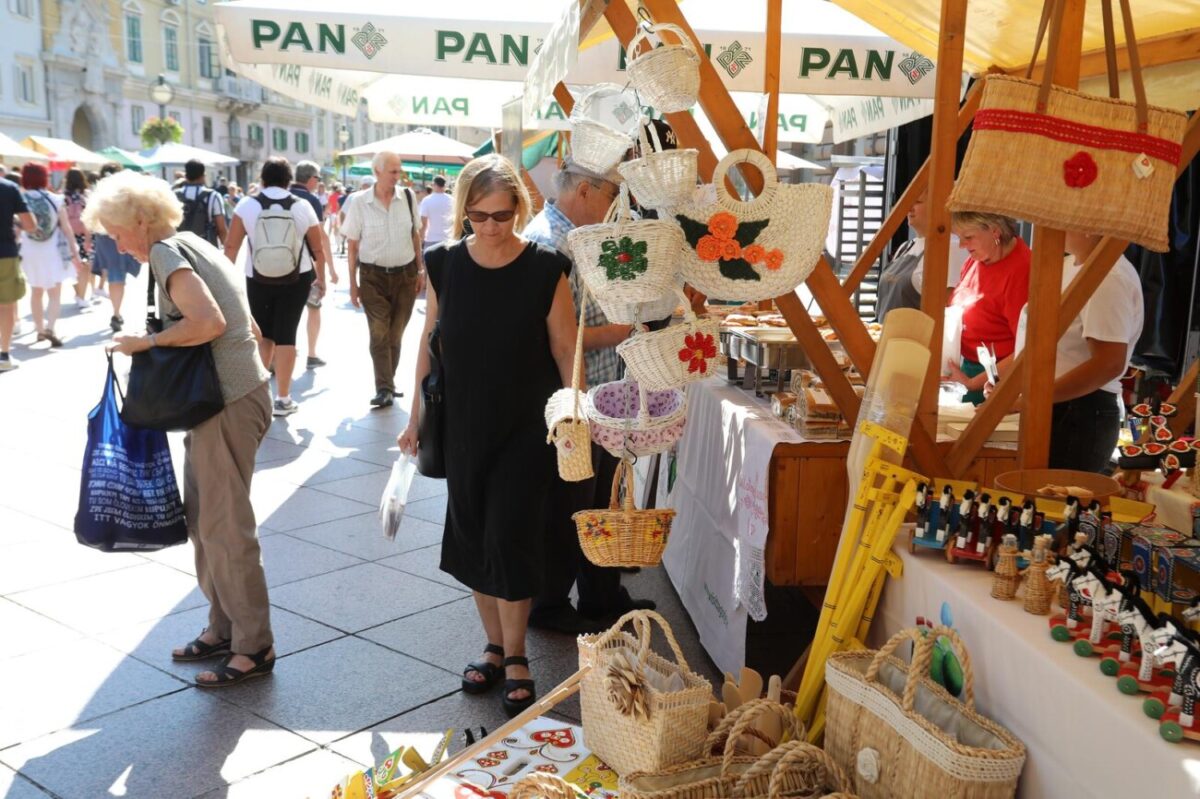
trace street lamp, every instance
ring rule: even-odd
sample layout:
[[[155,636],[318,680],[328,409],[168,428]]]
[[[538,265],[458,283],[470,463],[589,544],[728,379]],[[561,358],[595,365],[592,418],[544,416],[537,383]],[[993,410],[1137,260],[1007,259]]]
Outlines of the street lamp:
[[[350,139],[350,131],[346,125],[342,125],[338,133],[338,140],[342,151],[344,151]],[[346,162],[343,152],[342,155],[342,183],[344,187],[347,183]]]
[[[174,99],[174,91],[171,85],[167,81],[163,74],[159,74],[156,82],[152,87],[150,93],[151,100],[159,105],[159,117],[160,121],[166,119],[166,106]],[[160,165],[162,176],[165,180],[165,165]]]

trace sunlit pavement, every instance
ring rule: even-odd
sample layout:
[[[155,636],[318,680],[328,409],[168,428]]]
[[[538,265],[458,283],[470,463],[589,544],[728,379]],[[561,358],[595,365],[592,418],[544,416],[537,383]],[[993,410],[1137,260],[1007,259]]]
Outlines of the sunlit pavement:
[[[499,727],[504,721],[498,692],[475,698],[459,691],[461,668],[479,655],[484,639],[468,590],[437,569],[445,505],[445,483],[417,478],[397,540],[383,539],[375,512],[395,456],[395,436],[407,422],[408,398],[386,411],[368,408],[373,389],[365,321],[340,287],[326,299],[319,353],[329,365],[306,372],[303,330],[292,396],[301,404],[296,415],[275,420],[259,452],[252,496],[258,517],[279,660],[272,677],[213,692],[193,688],[189,680],[207,664],[174,664],[169,651],[193,638],[206,624],[205,602],[196,585],[190,544],[146,555],[102,553],[77,544],[71,531],[78,497],[87,412],[99,399],[106,369],[103,344],[110,339],[108,302],[82,313],[69,306],[56,328],[67,344],[57,351],[35,341],[25,305],[25,330],[12,347],[21,368],[0,375],[0,796],[10,799],[124,797],[324,797],[340,777],[381,760],[403,743],[418,743],[426,753],[446,727]],[[633,594],[658,600],[692,664],[708,664],[665,575],[657,569],[624,579]],[[577,668],[576,643],[569,636],[530,632],[532,672],[543,693]],[[400,384],[408,395],[423,314],[421,303],[406,334]],[[144,317],[145,274],[129,286],[124,316],[132,332]],[[578,721],[578,703],[572,698],[555,711],[564,719]],[[176,469],[182,467],[182,437],[172,435]]]

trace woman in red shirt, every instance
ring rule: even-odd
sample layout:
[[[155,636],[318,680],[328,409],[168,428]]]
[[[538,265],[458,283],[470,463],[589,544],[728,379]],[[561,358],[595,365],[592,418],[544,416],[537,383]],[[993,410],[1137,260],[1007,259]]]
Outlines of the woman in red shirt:
[[[997,360],[1003,362],[1012,357],[1021,310],[1028,298],[1031,250],[1019,236],[1016,220],[996,214],[963,212],[952,214],[952,228],[970,257],[963,266],[960,280],[951,297],[950,305],[962,308],[961,363],[948,353],[951,379],[964,385],[968,391],[963,400],[978,404],[983,401],[983,388],[988,378],[978,359],[976,348],[983,345],[993,351]]]

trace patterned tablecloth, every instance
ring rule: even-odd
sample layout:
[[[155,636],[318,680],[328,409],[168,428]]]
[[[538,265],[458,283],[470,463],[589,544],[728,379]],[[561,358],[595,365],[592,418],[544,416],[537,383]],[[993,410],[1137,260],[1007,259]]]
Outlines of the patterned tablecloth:
[[[1127,486],[1123,492],[1127,498],[1146,502],[1156,506],[1154,522],[1190,535],[1200,534],[1200,500],[1193,496],[1189,475],[1183,475],[1168,489],[1163,487],[1164,477],[1160,472],[1148,472],[1141,472],[1141,479],[1131,486]]]

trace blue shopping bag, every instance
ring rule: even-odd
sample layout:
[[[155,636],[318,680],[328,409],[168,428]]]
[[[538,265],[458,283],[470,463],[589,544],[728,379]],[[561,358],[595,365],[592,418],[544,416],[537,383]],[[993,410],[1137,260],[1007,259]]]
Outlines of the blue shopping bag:
[[[117,394],[118,388],[111,355],[102,399],[88,415],[88,439],[84,454],[79,502],[74,527],[77,540],[84,545],[107,551],[156,550],[182,543],[188,538],[182,499],[176,480],[166,432],[129,426],[120,419]]]

